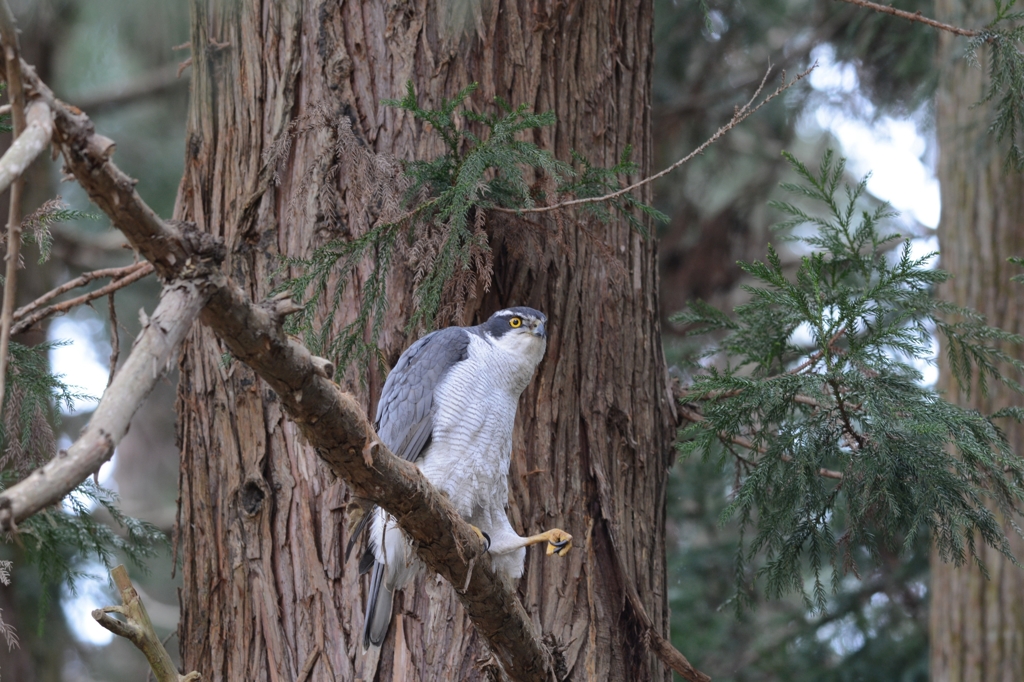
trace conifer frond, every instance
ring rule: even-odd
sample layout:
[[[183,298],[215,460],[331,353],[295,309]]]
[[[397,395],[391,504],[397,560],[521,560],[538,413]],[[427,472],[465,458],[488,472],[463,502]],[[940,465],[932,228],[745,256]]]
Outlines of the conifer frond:
[[[72,209],[58,196],[45,202],[22,220],[23,239],[30,237],[35,241],[40,251],[39,262],[43,263],[49,259],[52,245],[52,236],[49,228],[54,225],[80,219],[97,219],[95,215]]]
[[[61,376],[50,373],[48,354],[52,348],[62,345],[62,342],[49,342],[27,347],[12,341],[10,345],[6,396],[3,402],[3,413],[0,422],[0,471],[11,470],[20,477],[51,458],[56,450],[52,426],[59,426],[62,406],[71,411],[75,402],[87,397],[63,382]]]
[[[810,236],[794,236],[812,249],[790,276],[777,253],[770,247],[766,261],[740,264],[753,279],[750,302],[736,308],[734,322],[700,302],[674,319],[697,325],[695,333],[724,328],[729,334],[713,349],[729,362],[725,369],[708,368],[686,391],[686,403],[697,404],[703,417],[680,431],[679,452],[736,460],[738,483],[723,518],[735,518],[755,532],[740,551],[744,567],[764,557],[756,573],[737,569],[737,596],[742,599],[761,580],[769,597],[798,590],[812,608],[825,608],[829,574],[833,594],[846,572],[857,570],[854,552],[909,549],[921,532],[929,530],[942,558],[959,563],[978,558],[975,536],[1016,562],[992,508],[1012,517],[1024,501],[1024,462],[1013,453],[993,418],[1024,418],[1024,411],[1007,409],[988,416],[953,405],[923,383],[917,364],[930,355],[934,333],[944,335],[954,376],[964,390],[986,390],[987,381],[1000,381],[1019,391],[1024,364],[999,344],[1022,344],[1023,338],[988,326],[977,313],[933,299],[933,288],[949,275],[930,267],[931,255],[914,258],[909,240],[893,250],[899,235],[885,230],[884,221],[895,214],[885,205],[868,211],[861,201],[865,185],[844,186],[845,162],[828,152],[815,173],[787,154],[802,183],[783,187],[823,210],[818,212],[781,201],[772,204],[790,217],[783,225],[792,228],[809,223],[816,228]],[[805,566],[810,568],[814,581],[806,587],[802,577]]]
[[[91,557],[102,563],[108,570],[125,557],[142,571],[149,571],[145,560],[156,555],[159,549],[170,547],[166,535],[150,523],[127,516],[119,509],[116,494],[95,484],[90,478],[64,499],[62,507],[46,509],[28,518],[19,525],[18,532],[28,564],[35,565],[43,582],[64,584],[75,594],[75,582],[85,576],[80,568],[84,560]],[[105,510],[121,530],[117,531],[93,515],[93,509],[98,506]],[[0,475],[0,490],[14,481],[7,473]],[[48,592],[44,590],[40,611],[40,618],[48,607],[46,600]]]
[[[1020,266],[1024,266],[1024,258],[1016,257],[1010,257],[1007,262]],[[1020,283],[1024,283],[1024,274],[1019,274],[1011,277],[1011,281]]]
[[[1024,13],[1011,11],[1015,1],[996,0],[996,17],[984,30],[970,40],[967,50],[967,58],[973,65],[979,65],[978,51],[986,45],[990,50],[989,77],[983,97],[979,104],[993,102],[995,115],[989,129],[1000,142],[1009,142],[1004,165],[1019,172],[1024,170],[1024,83],[1024,26],[1017,23],[1024,20]]]

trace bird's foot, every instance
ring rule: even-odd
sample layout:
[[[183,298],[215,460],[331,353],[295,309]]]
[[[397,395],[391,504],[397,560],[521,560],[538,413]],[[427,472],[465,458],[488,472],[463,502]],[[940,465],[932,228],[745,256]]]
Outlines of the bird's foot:
[[[547,531],[536,536],[539,540],[547,542],[546,553],[548,555],[556,554],[559,556],[564,556],[569,552],[572,547],[572,536],[564,531],[556,528]]]
[[[484,552],[486,552],[490,549],[491,541],[490,536],[484,532],[474,525],[470,524],[470,526],[473,530],[478,536],[484,544]]]

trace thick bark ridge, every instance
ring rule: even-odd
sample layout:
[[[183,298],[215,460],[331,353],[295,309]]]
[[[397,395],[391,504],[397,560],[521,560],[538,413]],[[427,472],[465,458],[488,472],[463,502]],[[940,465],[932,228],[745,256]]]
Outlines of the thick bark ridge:
[[[983,312],[989,324],[1017,334],[1024,334],[1024,287],[1009,280],[1021,270],[1005,261],[1008,256],[1024,255],[1024,186],[1021,175],[1003,167],[1006,141],[998,143],[988,131],[993,113],[989,106],[975,107],[988,80],[989,66],[972,67],[962,58],[963,40],[942,34],[939,39],[943,73],[937,98],[936,119],[940,150],[938,170],[942,193],[942,213],[939,228],[941,267],[955,276],[938,291],[942,299]],[[956,567],[933,556],[930,595],[930,679],[940,682],[1024,680],[1024,572],[978,539],[979,553],[991,576],[988,581],[975,564]],[[991,381],[987,397],[974,389],[969,397],[959,392],[947,366],[944,348],[940,350],[940,389],[961,405],[987,413],[1009,405],[1022,405],[1022,397]],[[941,0],[936,6],[938,19],[963,26],[980,26],[990,19],[987,8],[974,7],[960,0]],[[1017,454],[1024,454],[1024,429],[1004,419],[1000,424]],[[1016,558],[1024,560],[1024,542],[1007,522],[1003,527]],[[1020,348],[1007,347],[1008,354],[1020,354]],[[986,47],[979,52],[984,60]]]
[[[263,157],[286,133],[288,124],[317,107],[352,119],[352,130],[366,149],[404,159],[429,158],[441,152],[436,137],[405,114],[381,106],[380,99],[400,97],[410,79],[426,105],[434,106],[473,81],[481,85],[470,106],[481,110],[495,95],[557,114],[558,126],[537,133],[533,140],[565,160],[574,148],[598,164],[611,166],[629,143],[644,173],[650,166],[649,98],[652,8],[650,1],[426,3],[276,2],[249,0],[207,4],[193,2],[193,98],[176,216],[222,238],[228,246],[228,273],[256,301],[267,298],[281,254],[301,256],[329,238],[363,234],[378,210],[363,178],[327,151],[335,141],[330,129],[298,136],[282,164],[269,168]],[[641,640],[644,623],[631,604],[643,604],[653,626],[667,634],[664,547],[664,499],[673,420],[658,329],[655,246],[622,223],[580,223],[565,216],[535,224],[502,216],[486,223],[495,259],[492,290],[470,300],[461,323],[470,323],[506,305],[530,305],[546,312],[552,323],[547,355],[520,404],[510,477],[510,517],[524,535],[558,525],[574,535],[577,547],[561,561],[530,550],[519,593],[527,612],[552,645],[558,672],[572,679],[668,679],[668,674]],[[294,679],[304,670],[314,679],[488,679],[495,667],[448,583],[428,575],[396,601],[395,620],[379,656],[360,652],[365,588],[343,556],[350,492],[327,470],[283,412],[280,397],[244,365],[221,363],[226,349],[206,327],[194,329],[181,360],[179,435],[182,446],[180,544],[184,577],[180,639],[184,664],[212,680]],[[401,333],[412,307],[410,255],[397,257],[382,350],[391,364],[412,340]],[[357,272],[334,328],[352,319],[366,269]],[[349,382],[370,411],[382,380],[372,373],[366,391]],[[445,8],[464,6],[464,17]]]

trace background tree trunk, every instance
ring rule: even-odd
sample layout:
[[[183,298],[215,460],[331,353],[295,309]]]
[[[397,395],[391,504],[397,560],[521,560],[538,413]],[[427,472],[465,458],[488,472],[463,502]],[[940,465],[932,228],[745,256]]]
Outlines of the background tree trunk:
[[[372,224],[377,206],[366,181],[332,151],[337,131],[326,128],[297,136],[273,183],[263,155],[282,139],[290,122],[319,107],[330,116],[347,115],[362,146],[403,159],[430,158],[442,150],[434,135],[406,115],[381,106],[380,99],[399,97],[411,79],[425,106],[435,106],[471,82],[481,83],[472,108],[486,108],[494,96],[556,113],[559,124],[536,135],[535,142],[565,160],[574,148],[600,165],[611,165],[630,143],[644,173],[650,166],[651,1],[385,3],[246,0],[209,3],[193,0],[193,91],[183,178],[175,215],[224,238],[229,247],[229,273],[259,301],[269,294],[280,254],[303,256],[328,238],[363,234]],[[493,286],[472,296],[457,324],[475,323],[502,306],[531,305],[548,313],[551,329],[547,355],[520,404],[511,471],[510,517],[521,533],[559,525],[574,535],[576,547],[566,560],[554,561],[531,549],[519,593],[571,679],[669,679],[669,673],[644,649],[623,594],[626,581],[634,584],[653,622],[667,631],[664,511],[673,417],[660,342],[655,247],[620,221],[606,225],[548,221],[534,225],[518,219],[486,224],[494,257]],[[222,364],[223,348],[208,330],[196,327],[182,354],[178,401],[181,462],[179,553],[183,561],[181,648],[184,666],[214,680],[329,679],[480,679],[492,674],[486,651],[446,585],[431,575],[396,602],[396,618],[379,656],[360,653],[365,588],[343,556],[349,496],[283,417],[275,395],[241,363]],[[412,340],[401,333],[412,307],[410,263],[397,258],[382,349],[389,365]],[[357,273],[335,328],[351,319],[366,273]],[[365,392],[351,378],[346,388],[366,397],[368,411],[382,381],[372,372]]]
[[[987,130],[994,112],[987,106],[971,108],[981,99],[989,68],[970,67],[962,57],[964,42],[944,34],[940,36],[940,57],[944,72],[937,97],[937,122],[940,153],[938,172],[942,193],[942,213],[939,228],[941,266],[955,276],[941,288],[940,298],[983,312],[989,324],[1019,334],[1024,333],[1024,287],[1009,280],[1021,270],[1005,261],[1008,256],[1024,255],[1024,181],[1021,175],[1003,168],[1006,142],[996,142]],[[936,682],[1024,680],[1024,573],[990,547],[979,543],[979,552],[992,578],[987,581],[975,564],[958,567],[940,562],[933,552],[931,596],[931,676]],[[962,406],[989,412],[1008,405],[1022,405],[1021,397],[1001,385],[990,385],[988,397],[975,390],[968,396],[958,391],[944,358],[940,353],[940,388]],[[938,1],[939,19],[963,26],[982,26],[990,9],[955,0]],[[1024,429],[1012,423],[1000,423],[1018,454],[1024,454]],[[1016,557],[1024,557],[1024,544],[1008,524],[1004,527]],[[1020,348],[1006,348],[1012,354],[1019,354]]]

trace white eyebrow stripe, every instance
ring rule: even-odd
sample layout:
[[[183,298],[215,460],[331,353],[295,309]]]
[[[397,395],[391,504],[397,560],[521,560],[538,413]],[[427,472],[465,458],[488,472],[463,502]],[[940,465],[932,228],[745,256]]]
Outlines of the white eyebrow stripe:
[[[522,316],[517,313],[511,310],[505,310],[497,311],[492,315],[499,317],[517,317]]]

